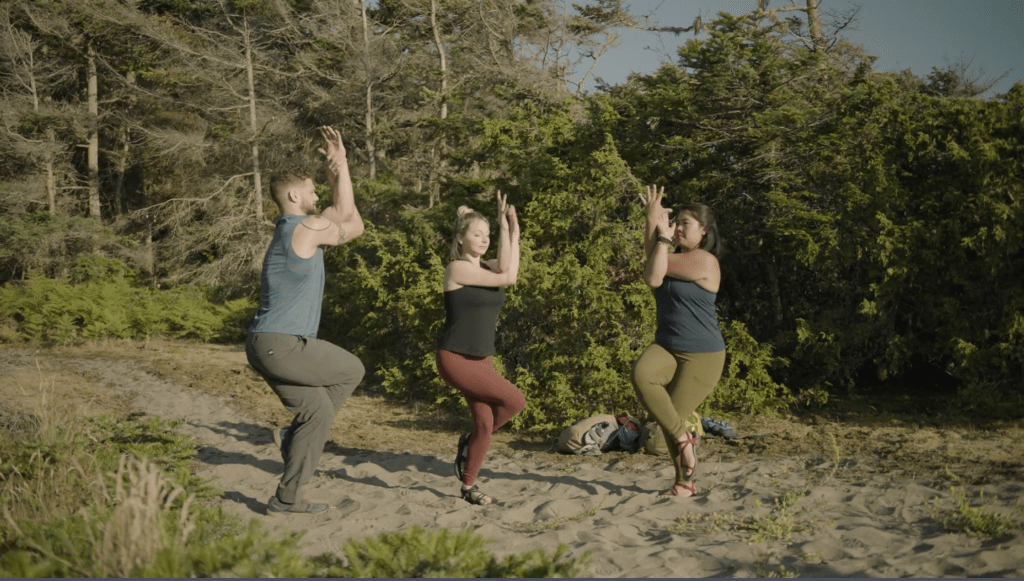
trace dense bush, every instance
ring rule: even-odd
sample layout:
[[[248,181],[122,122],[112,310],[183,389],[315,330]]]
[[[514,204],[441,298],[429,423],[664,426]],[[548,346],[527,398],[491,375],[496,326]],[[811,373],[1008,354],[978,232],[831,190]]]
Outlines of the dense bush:
[[[933,82],[928,85],[909,76],[871,73],[869,56],[841,43],[832,53],[814,52],[754,15],[723,16],[711,24],[707,39],[689,41],[679,52],[679,66],[667,66],[651,75],[638,75],[607,93],[609,128],[635,176],[664,185],[673,202],[694,199],[710,203],[719,213],[721,229],[732,253],[723,260],[724,278],[719,304],[726,319],[742,321],[750,334],[790,364],[772,369],[771,377],[800,391],[859,390],[883,381],[892,388],[953,392],[957,386],[972,406],[1020,393],[1024,359],[1021,311],[1024,292],[1024,200],[1024,157],[1024,85],[989,101],[946,94]]]
[[[631,364],[654,338],[654,296],[642,281],[642,216],[636,194],[640,187],[600,124],[608,110],[598,105],[588,114],[570,103],[543,109],[529,102],[511,107],[508,117],[485,122],[475,155],[489,158],[508,173],[489,182],[460,183],[460,195],[424,211],[405,205],[411,194],[386,178],[359,185],[360,197],[366,196],[367,233],[351,245],[327,253],[337,280],[327,283],[328,332],[359,355],[392,394],[454,408],[464,405],[458,392],[439,379],[433,354],[443,321],[442,279],[449,252],[450,229],[457,206],[465,203],[489,215],[493,212],[492,190],[499,188],[518,209],[522,228],[522,259],[519,282],[508,290],[508,300],[500,318],[495,361],[498,369],[527,394],[527,408],[512,421],[512,428],[555,429],[596,412],[642,412],[630,382]],[[788,389],[774,380],[769,372],[784,363],[747,333],[742,325],[723,325],[723,331],[735,352],[717,396],[707,403],[711,411],[735,410],[769,412],[794,401]],[[585,113],[594,121],[582,123],[569,121]]]
[[[247,324],[252,315],[254,303],[245,297],[218,305],[207,299],[200,288],[186,287],[164,290],[148,288],[134,284],[135,273],[120,260],[107,258],[97,254],[79,256],[68,278],[60,279],[30,276],[26,280],[10,283],[0,288],[0,320],[10,325],[6,339],[22,338],[60,344],[68,344],[83,340],[103,337],[138,338],[153,335],[223,341],[240,341],[244,336]]]

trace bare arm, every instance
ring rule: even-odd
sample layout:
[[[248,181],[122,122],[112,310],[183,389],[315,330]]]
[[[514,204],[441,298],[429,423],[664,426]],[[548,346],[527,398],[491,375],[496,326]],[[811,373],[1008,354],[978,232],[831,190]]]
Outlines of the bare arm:
[[[653,288],[657,288],[661,286],[668,269],[668,265],[669,245],[655,240],[653,246],[648,255],[643,275],[644,280],[647,285]]]
[[[516,212],[514,206],[508,205],[506,211],[506,216],[509,227],[509,255],[508,268],[513,274],[513,284],[517,280],[520,261],[520,229]]]
[[[324,210],[322,215],[338,226],[340,230],[340,241],[334,245],[355,239],[363,233],[365,228],[362,220],[354,201],[354,193],[348,165],[346,151],[340,133],[329,126],[324,126],[319,129],[325,141],[326,150],[320,150],[325,156],[329,168],[328,177],[328,183],[332,190],[333,200],[332,205]],[[323,243],[331,245],[328,241]]]
[[[508,230],[505,234],[508,239],[507,249],[508,262],[498,272],[485,269],[466,261],[457,260],[450,263],[445,272],[444,287],[445,291],[455,290],[464,286],[483,286],[496,287],[511,286],[517,282],[520,259],[520,232],[514,206],[508,205],[506,211],[507,221],[509,225]]]
[[[300,258],[310,258],[315,254],[317,247],[321,245],[336,246],[345,242],[344,234],[338,224],[323,216],[307,216],[295,229],[292,236],[292,248]]]
[[[640,197],[645,207],[645,235],[644,244],[646,259],[645,267],[643,276],[645,283],[654,288],[660,287],[667,272],[669,251],[671,244],[663,239],[672,240],[675,228],[669,221],[670,210],[662,207],[661,202],[664,190],[658,192],[656,186],[648,186],[646,194],[642,193]]]
[[[457,260],[450,263],[446,270],[444,291],[455,290],[464,286],[502,287],[511,285],[515,283],[517,273],[510,271],[499,272],[488,270],[475,264],[461,260]]]
[[[695,282],[703,288],[712,292],[717,292],[720,282],[720,271],[717,259],[714,255],[704,250],[696,249],[680,253],[670,253],[671,245],[660,240],[667,238],[671,240],[674,236],[675,226],[670,224],[667,211],[660,215],[655,225],[654,247],[648,255],[643,276],[645,283],[656,289],[663,284],[665,276]]]
[[[721,278],[720,268],[717,258],[709,252],[699,249],[695,249],[688,252],[676,254],[668,254],[666,258],[666,275],[678,279],[696,282],[701,287],[711,292],[718,292]]]
[[[511,242],[509,232],[509,223],[507,213],[508,209],[507,200],[507,196],[502,196],[499,190],[496,195],[498,208],[498,213],[497,218],[499,225],[496,268],[500,273],[508,269],[511,258]]]
[[[657,186],[648,185],[645,193],[641,193],[640,198],[645,210],[644,255],[650,257],[657,240],[657,222],[662,213],[670,212],[671,211],[661,206],[661,201],[664,196],[664,187],[661,188],[659,193]]]

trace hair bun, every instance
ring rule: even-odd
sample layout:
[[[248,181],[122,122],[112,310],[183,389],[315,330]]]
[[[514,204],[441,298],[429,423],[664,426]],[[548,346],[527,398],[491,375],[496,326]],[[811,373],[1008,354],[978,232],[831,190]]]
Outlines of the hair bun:
[[[462,216],[462,215],[473,211],[472,209],[465,205],[463,205],[458,208],[457,213],[458,216]]]

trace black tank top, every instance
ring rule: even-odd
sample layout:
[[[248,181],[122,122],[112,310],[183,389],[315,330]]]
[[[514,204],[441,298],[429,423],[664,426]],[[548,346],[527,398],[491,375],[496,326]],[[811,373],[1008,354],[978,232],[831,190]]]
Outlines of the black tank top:
[[[495,351],[495,337],[497,318],[505,299],[505,289],[501,287],[464,286],[456,290],[444,292],[445,323],[436,348],[476,357],[485,357],[493,355]]]

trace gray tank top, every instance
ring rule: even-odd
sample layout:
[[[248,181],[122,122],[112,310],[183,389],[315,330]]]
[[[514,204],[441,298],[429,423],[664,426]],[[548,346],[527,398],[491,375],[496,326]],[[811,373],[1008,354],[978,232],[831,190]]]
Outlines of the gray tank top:
[[[323,250],[319,247],[311,258],[301,258],[294,251],[291,243],[294,230],[307,215],[284,215],[278,219],[272,240],[265,256],[262,269],[260,302],[255,318],[249,329],[249,333],[263,333],[270,332],[315,338],[319,327],[325,278],[324,273]]]
[[[497,318],[505,299],[505,289],[501,287],[464,286],[456,290],[444,292],[445,322],[436,348],[470,356],[485,357],[494,355]]]
[[[687,281],[666,276],[661,286],[654,289],[657,311],[657,328],[655,336],[656,343],[670,350],[694,353],[706,353],[725,350],[725,343],[718,326],[715,301],[717,293],[710,292],[692,281]]]

